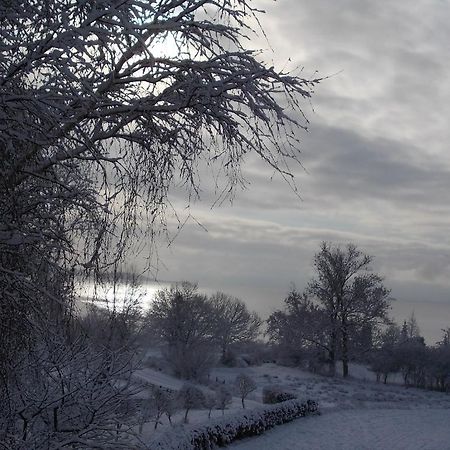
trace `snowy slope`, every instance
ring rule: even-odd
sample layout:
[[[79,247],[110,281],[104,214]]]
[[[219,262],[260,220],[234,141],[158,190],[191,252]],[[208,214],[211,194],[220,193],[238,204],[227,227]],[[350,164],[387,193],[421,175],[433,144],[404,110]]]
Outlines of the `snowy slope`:
[[[258,387],[256,391],[251,393],[247,402],[248,409],[252,409],[261,405],[261,393],[264,386],[271,385],[283,386],[286,390],[296,393],[299,398],[309,398],[318,401],[322,415],[299,420],[275,428],[264,435],[234,444],[231,448],[252,450],[254,448],[260,450],[331,449],[363,450],[368,449],[405,449],[450,450],[450,395],[400,386],[396,384],[385,385],[372,381],[373,374],[362,367],[352,367],[353,378],[345,380],[339,377],[331,378],[313,374],[299,369],[279,366],[275,364],[264,364],[260,366],[243,368],[216,368],[211,371],[210,382],[232,386],[237,374],[245,373],[254,379]],[[176,390],[182,386],[183,381],[159,371],[147,368],[137,372],[138,377],[143,381]],[[190,424],[209,422],[207,410],[194,410],[190,415]],[[232,415],[241,410],[240,400],[234,396],[232,405],[226,410],[225,415]],[[144,440],[150,437],[154,432],[152,423],[148,423],[144,429]],[[170,432],[171,428],[164,417],[157,432]],[[174,423],[182,423],[182,411],[174,416]],[[211,417],[221,417],[221,412],[213,409]],[[203,390],[208,390],[207,386],[202,386]]]

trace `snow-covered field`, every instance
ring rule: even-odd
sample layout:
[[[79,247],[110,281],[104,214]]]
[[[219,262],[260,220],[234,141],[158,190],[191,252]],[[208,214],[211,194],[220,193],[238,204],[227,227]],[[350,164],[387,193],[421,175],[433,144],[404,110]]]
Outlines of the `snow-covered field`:
[[[323,415],[298,419],[291,423],[274,428],[262,436],[248,439],[234,444],[229,447],[239,449],[309,449],[424,449],[435,450],[450,449],[450,395],[400,386],[395,384],[385,385],[375,382],[373,374],[360,366],[351,367],[352,378],[348,379],[324,377],[294,368],[282,367],[275,364],[264,364],[260,366],[243,368],[216,368],[211,373],[209,382],[220,383],[231,386],[238,373],[246,373],[256,381],[258,389],[249,396],[248,407],[251,408],[261,404],[262,387],[269,385],[284,386],[288,391],[295,392],[299,398],[316,400]],[[179,389],[181,382],[175,378],[152,369],[144,369],[138,374],[142,380],[173,389]],[[200,423],[208,420],[207,411],[198,410],[190,414],[190,423]],[[231,415],[240,408],[240,400],[236,397],[226,413]],[[152,423],[145,427],[144,439],[154,434]],[[163,423],[158,432],[168,431],[169,424]],[[213,418],[221,415],[221,411],[213,411]],[[182,415],[178,414],[174,422],[181,422]]]
[[[428,409],[420,408],[411,410],[389,409],[358,409],[327,412],[319,417],[307,417],[273,429],[260,436],[244,440],[230,446],[234,450],[261,450],[265,449],[280,450],[306,449],[311,450],[371,450],[379,449],[394,450],[439,450],[450,449],[450,409]]]

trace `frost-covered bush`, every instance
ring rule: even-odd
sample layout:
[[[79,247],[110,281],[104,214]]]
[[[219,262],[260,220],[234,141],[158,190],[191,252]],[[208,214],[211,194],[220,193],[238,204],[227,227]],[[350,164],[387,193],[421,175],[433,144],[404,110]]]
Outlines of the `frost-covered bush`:
[[[218,409],[222,410],[222,415],[224,415],[224,411],[228,405],[232,404],[232,395],[229,389],[225,386],[220,386],[215,390],[216,394],[216,405]]]
[[[241,411],[233,416],[226,416],[215,420],[205,425],[182,427],[165,434],[157,436],[150,442],[150,448],[157,450],[209,450],[219,446],[225,446],[236,440],[261,434],[274,426],[283,424],[304,416],[318,413],[318,404],[314,401],[308,400],[304,401],[290,400],[280,404],[268,406],[253,410]]]
[[[280,387],[271,385],[272,386],[265,386],[262,393],[263,395],[263,403],[268,404],[274,404],[283,402],[288,400],[292,400],[296,398],[296,395],[290,392],[287,392]]]

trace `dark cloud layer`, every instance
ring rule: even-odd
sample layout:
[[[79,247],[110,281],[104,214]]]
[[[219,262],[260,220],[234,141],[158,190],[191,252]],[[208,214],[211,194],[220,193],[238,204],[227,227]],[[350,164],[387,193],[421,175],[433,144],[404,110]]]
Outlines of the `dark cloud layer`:
[[[306,170],[294,167],[301,201],[280,177],[255,158],[248,158],[244,173],[249,183],[248,188],[238,194],[233,204],[210,210],[214,196],[207,181],[201,196],[204,201],[184,210],[186,203],[180,191],[174,192],[173,203],[183,217],[190,213],[207,228],[207,232],[191,219],[171,247],[160,252],[165,265],[159,272],[160,278],[197,280],[206,289],[221,289],[242,297],[253,307],[266,314],[280,305],[291,281],[302,287],[312,275],[311,260],[321,241],[354,242],[376,257],[374,268],[383,274],[397,302],[393,312],[402,317],[416,305],[418,322],[435,301],[449,308],[447,317],[440,308],[437,317],[424,316],[427,336],[433,341],[450,318],[450,239],[448,233],[450,222],[450,129],[447,122],[450,115],[450,62],[448,55],[450,3],[442,1],[421,1],[317,0],[313,1],[285,0],[277,2],[259,0],[259,5],[268,12],[262,20],[273,50],[266,55],[278,65],[304,66],[303,75],[333,75],[319,86],[313,101],[314,111],[305,103],[305,110],[311,121],[310,133],[301,135],[303,149],[301,160]],[[267,47],[265,40],[253,42],[255,47]]]

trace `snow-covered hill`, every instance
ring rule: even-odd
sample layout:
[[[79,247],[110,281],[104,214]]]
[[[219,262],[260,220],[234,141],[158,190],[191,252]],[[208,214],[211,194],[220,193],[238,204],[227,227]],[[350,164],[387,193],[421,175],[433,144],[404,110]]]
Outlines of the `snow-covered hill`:
[[[261,404],[263,386],[276,385],[296,394],[300,398],[309,398],[318,402],[322,415],[300,419],[288,424],[277,427],[260,437],[250,438],[235,444],[230,447],[243,450],[262,449],[292,450],[297,449],[344,449],[348,450],[365,449],[420,449],[435,450],[450,449],[450,395],[441,393],[403,387],[397,384],[384,385],[373,381],[373,374],[360,365],[352,367],[353,378],[348,379],[323,377],[295,368],[284,367],[272,364],[242,368],[216,368],[211,371],[210,382],[232,386],[237,374],[244,373],[250,376],[259,387],[249,396],[248,407],[253,408]],[[150,383],[177,390],[181,387],[182,381],[158,371],[150,369],[144,369],[138,373],[140,378]],[[206,410],[196,410],[191,416],[190,423],[200,423],[209,421]],[[225,414],[233,415],[241,409],[239,400],[236,396]],[[168,423],[159,428],[159,432],[172,432]],[[149,437],[153,432],[152,427],[148,426],[145,435]],[[221,416],[221,411],[213,411],[212,418]],[[181,422],[181,414],[174,421]]]

